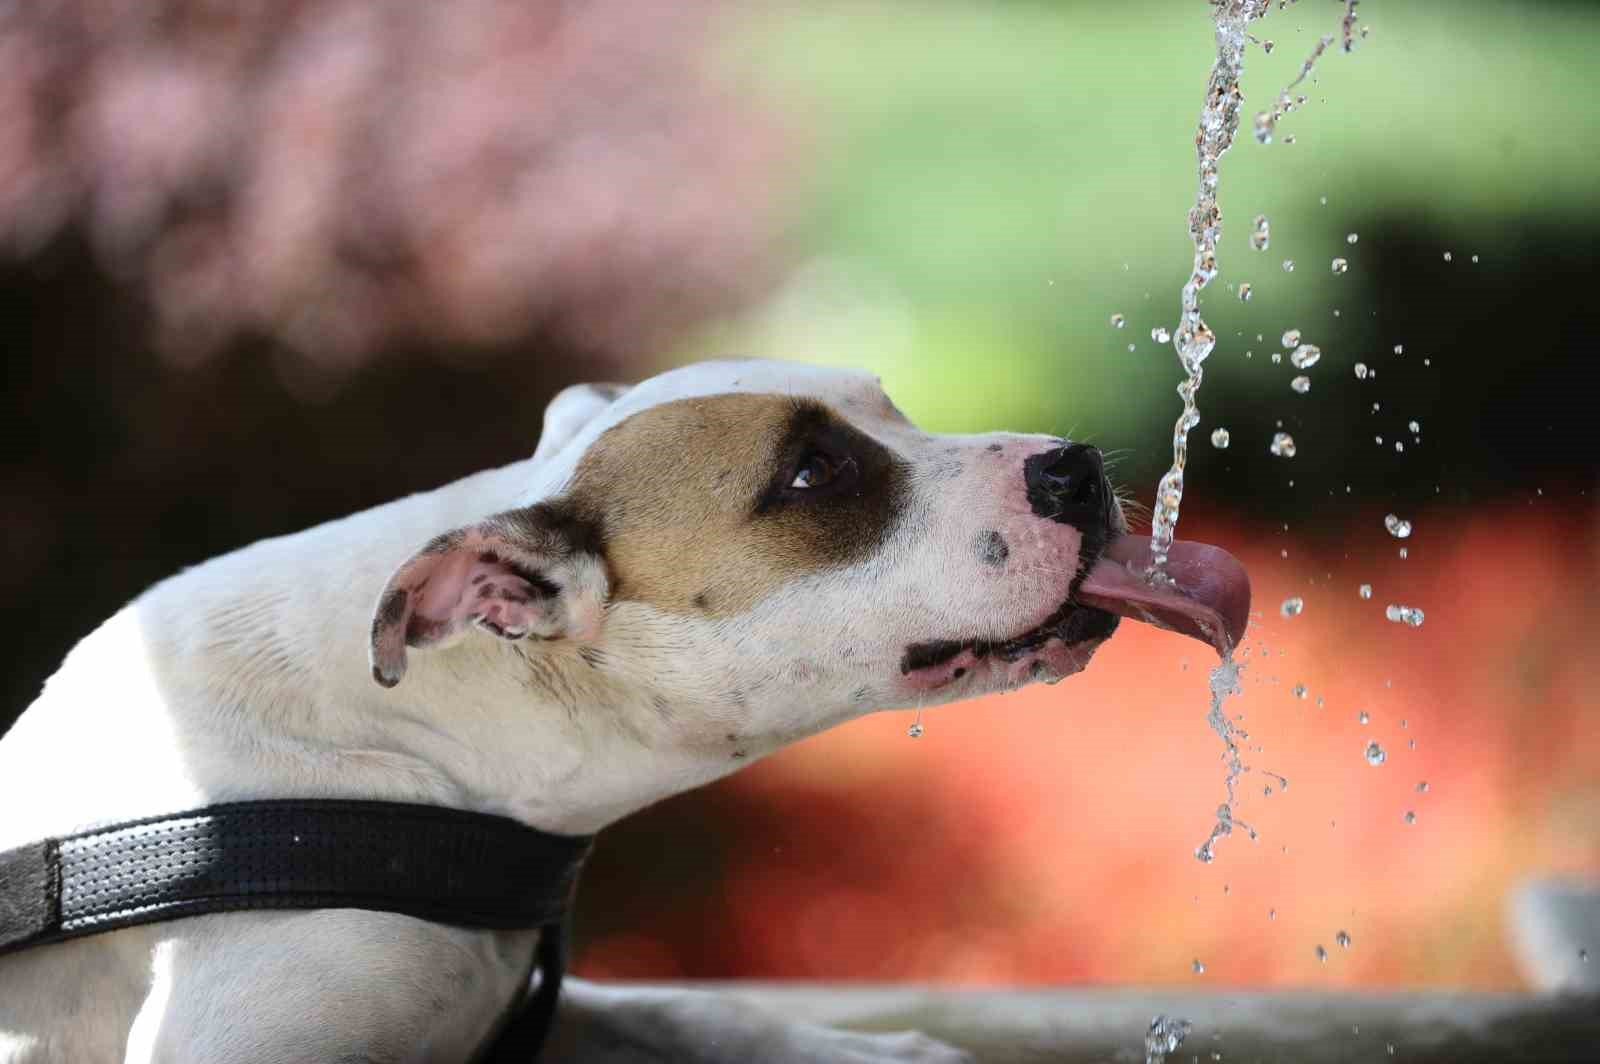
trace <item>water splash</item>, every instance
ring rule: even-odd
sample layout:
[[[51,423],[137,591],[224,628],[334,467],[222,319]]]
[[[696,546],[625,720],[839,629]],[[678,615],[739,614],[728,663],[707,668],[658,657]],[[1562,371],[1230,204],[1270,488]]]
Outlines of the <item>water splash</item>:
[[[1243,829],[1251,840],[1258,838],[1256,830],[1234,816],[1235,786],[1238,779],[1247,769],[1242,760],[1238,743],[1248,739],[1248,734],[1227,717],[1223,710],[1227,697],[1241,693],[1240,676],[1243,667],[1229,652],[1210,674],[1211,707],[1207,719],[1208,723],[1223,741],[1227,773],[1225,779],[1225,801],[1217,807],[1215,823],[1206,839],[1195,851],[1195,857],[1203,863],[1210,863],[1215,858],[1215,845],[1219,839],[1231,834],[1236,827]]]
[[[1215,60],[1211,70],[1196,135],[1198,181],[1195,205],[1189,213],[1188,226],[1194,250],[1192,272],[1181,293],[1181,312],[1174,342],[1186,378],[1177,387],[1184,406],[1173,431],[1173,464],[1157,486],[1152,523],[1151,564],[1147,576],[1153,580],[1167,580],[1164,568],[1175,533],[1183,491],[1189,431],[1201,420],[1195,400],[1203,378],[1203,363],[1215,346],[1216,336],[1199,315],[1199,293],[1217,274],[1216,250],[1221,231],[1221,212],[1217,202],[1220,161],[1235,139],[1243,97],[1239,87],[1248,23],[1266,13],[1270,0],[1225,0],[1214,7]]]
[[[1175,1052],[1183,1042],[1192,1029],[1190,1021],[1181,1018],[1158,1015],[1152,1020],[1145,1037],[1146,1064],[1165,1064],[1167,1054]]]
[[[1260,144],[1270,143],[1278,121],[1285,115],[1306,102],[1306,97],[1294,95],[1292,91],[1309,76],[1316,63],[1336,38],[1332,35],[1322,36],[1304,63],[1298,75],[1279,95],[1273,107],[1257,114],[1254,120],[1254,136]],[[1356,20],[1355,9],[1360,0],[1344,0],[1345,8],[1339,28],[1343,51],[1353,52],[1354,42],[1352,34]],[[1285,137],[1286,143],[1293,143],[1293,136]],[[1446,262],[1450,258],[1446,252]]]

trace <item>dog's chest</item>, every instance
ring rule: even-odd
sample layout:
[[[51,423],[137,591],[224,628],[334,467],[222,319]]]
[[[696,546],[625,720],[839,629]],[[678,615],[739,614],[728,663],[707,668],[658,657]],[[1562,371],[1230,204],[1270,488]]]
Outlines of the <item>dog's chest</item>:
[[[347,910],[318,910],[309,912],[220,914],[134,928],[12,955],[0,961],[0,1059],[29,1062],[105,1059],[252,1060],[365,1059],[399,1063],[467,1060],[493,1031],[528,978],[537,932],[473,932],[392,914]]]

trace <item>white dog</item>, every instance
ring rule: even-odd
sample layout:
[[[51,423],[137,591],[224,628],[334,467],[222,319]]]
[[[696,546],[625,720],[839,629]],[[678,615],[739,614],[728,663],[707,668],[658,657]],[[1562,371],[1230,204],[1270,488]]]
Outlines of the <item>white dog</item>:
[[[711,781],[789,743],[873,710],[958,700],[1080,671],[1122,613],[1230,646],[1243,631],[1249,589],[1239,565],[1216,548],[1177,543],[1164,582],[1144,579],[1150,540],[1129,534],[1093,448],[1032,435],[933,436],[908,423],[869,375],[783,363],[717,362],[672,371],[635,386],[571,387],[552,402],[533,458],[201,564],[152,588],[79,643],[0,746],[0,851],[104,824],[227,802],[272,798],[352,798],[412,802],[498,814],[553,833],[589,834],[659,799]],[[538,931],[479,931],[381,911],[322,909],[201,915],[107,932],[0,955],[0,1062],[466,1062],[485,1045],[527,980]],[[956,1061],[966,1054],[915,1034],[867,1035],[792,1023],[706,993],[608,989],[568,979],[548,1060]]]

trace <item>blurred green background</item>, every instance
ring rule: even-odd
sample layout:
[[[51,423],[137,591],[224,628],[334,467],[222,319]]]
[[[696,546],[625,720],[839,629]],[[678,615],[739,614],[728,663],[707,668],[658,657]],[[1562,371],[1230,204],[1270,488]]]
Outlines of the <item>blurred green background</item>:
[[[736,36],[730,66],[814,137],[816,182],[803,199],[789,237],[800,265],[772,305],[673,348],[674,361],[713,351],[758,351],[878,369],[904,410],[931,427],[954,432],[1005,426],[1087,433],[1109,446],[1131,449],[1122,474],[1152,483],[1165,467],[1160,443],[1176,414],[1177,357],[1150,330],[1174,327],[1191,253],[1185,219],[1197,185],[1192,140],[1211,53],[1209,6],[1181,1],[1119,5],[1044,3],[891,3],[780,10],[751,19]],[[1320,35],[1334,31],[1342,4],[1307,0],[1256,23],[1256,34],[1276,47],[1247,50],[1243,129],[1222,165],[1220,275],[1205,293],[1204,314],[1221,338],[1202,392],[1202,435],[1223,424],[1237,433],[1227,464],[1248,475],[1268,472],[1267,442],[1278,418],[1315,441],[1296,460],[1297,473],[1424,481],[1449,473],[1480,494],[1522,481],[1516,438],[1537,429],[1531,406],[1566,414],[1562,374],[1577,369],[1574,311],[1583,304],[1600,219],[1594,150],[1600,131],[1587,62],[1600,35],[1600,10],[1576,3],[1368,3],[1360,9],[1373,29],[1352,54],[1327,51],[1270,146],[1254,142],[1249,119],[1294,78]],[[1268,362],[1291,327],[1326,353],[1307,398],[1288,391],[1291,367]],[[1371,449],[1423,412],[1435,454],[1404,466]],[[1247,240],[1256,214],[1271,219],[1271,248],[1256,252]],[[1547,461],[1564,468],[1565,426],[1557,425]],[[1350,368],[1362,360],[1378,372],[1359,388]],[[1578,441],[1579,468],[1593,466],[1594,445]],[[1474,452],[1458,460],[1441,453],[1445,440]],[[1370,401],[1389,400],[1392,416],[1371,418]],[[1239,281],[1254,289],[1248,305],[1234,298]],[[1333,275],[1332,258],[1348,258],[1348,273]]]

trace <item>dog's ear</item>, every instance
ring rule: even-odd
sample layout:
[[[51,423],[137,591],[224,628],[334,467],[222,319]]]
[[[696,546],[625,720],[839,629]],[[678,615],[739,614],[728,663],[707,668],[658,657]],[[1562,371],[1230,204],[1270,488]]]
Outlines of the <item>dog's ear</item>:
[[[626,393],[630,385],[610,383],[589,383],[570,386],[559,392],[546,408],[541,436],[534,456],[535,460],[547,458],[565,446],[587,424],[599,413]]]
[[[393,573],[378,599],[371,626],[370,657],[373,679],[385,688],[397,685],[406,671],[408,647],[433,647],[476,627],[504,639],[569,638],[586,642],[598,636],[610,587],[595,526],[547,503],[507,513],[437,536]]]

